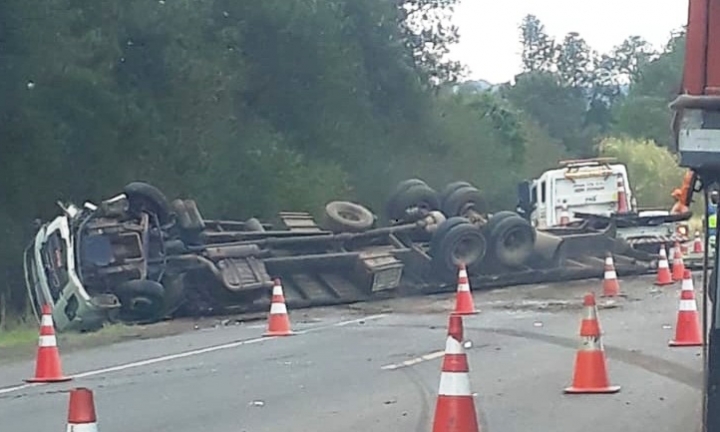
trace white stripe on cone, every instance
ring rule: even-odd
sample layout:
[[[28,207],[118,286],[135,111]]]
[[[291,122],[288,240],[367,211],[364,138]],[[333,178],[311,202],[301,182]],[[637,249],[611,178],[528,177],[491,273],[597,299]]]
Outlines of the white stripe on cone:
[[[681,300],[680,303],[679,307],[679,311],[697,311],[697,306],[695,301],[693,300]]]
[[[51,315],[42,315],[41,322],[41,326],[44,327],[54,327],[54,324]]]
[[[465,372],[442,372],[441,374],[439,390],[439,395],[444,396],[472,396],[468,374]]]
[[[275,295],[283,295],[282,285],[275,285],[273,288],[272,294]]]
[[[615,271],[613,270],[609,270],[611,271],[606,271],[604,274],[604,278],[608,280],[617,279],[617,276]]]
[[[53,347],[57,346],[57,343],[56,336],[52,335],[44,335],[39,337],[39,347]]]
[[[287,309],[285,304],[283,303],[272,303],[271,305],[270,314],[287,314]]]
[[[68,424],[67,427],[66,432],[98,432],[97,423],[88,423],[84,424]]]

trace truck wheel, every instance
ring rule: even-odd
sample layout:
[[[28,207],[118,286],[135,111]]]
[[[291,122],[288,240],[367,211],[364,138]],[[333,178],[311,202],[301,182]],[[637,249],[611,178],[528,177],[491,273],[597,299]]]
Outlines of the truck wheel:
[[[326,223],[327,228],[332,231],[341,232],[345,231],[356,232],[360,232],[371,228],[375,221],[375,217],[373,213],[363,206],[347,201],[332,201],[326,205],[325,209]]]
[[[713,269],[709,271],[708,278],[708,287],[705,289],[709,298],[711,302],[715,303],[715,286],[716,282],[715,277],[715,270]]]
[[[486,248],[486,240],[479,228],[463,218],[450,218],[439,226],[431,241],[429,253],[432,258],[434,266],[444,280],[452,280],[456,278],[459,264],[464,263],[468,268],[476,266],[485,256]]]
[[[464,181],[456,181],[448,184],[444,187],[439,196],[439,200],[441,208],[445,208],[445,202],[450,195],[451,195],[457,190],[464,187],[472,187],[471,183]]]
[[[123,283],[116,287],[114,291],[120,301],[121,305],[119,316],[120,320],[127,322],[145,322],[149,323],[158,321],[163,317],[164,301],[164,288],[160,283],[149,280],[132,280]]]
[[[483,214],[487,208],[484,198],[479,190],[472,186],[465,186],[457,189],[449,196],[445,200],[443,204],[442,210],[448,217],[457,216],[464,216],[469,210],[473,210],[478,213]]]
[[[391,197],[388,201],[386,207],[386,215],[389,220],[401,220],[405,221],[409,220],[413,221],[418,219],[426,213],[430,211],[439,209],[439,203],[436,191],[428,186],[416,184]]]
[[[132,182],[123,187],[123,192],[127,197],[129,204],[129,209],[132,214],[137,216],[143,211],[155,214],[162,225],[167,224],[170,220],[171,211],[170,206],[166,197],[159,189],[149,184],[142,182]]]
[[[413,178],[414,179],[409,179],[399,182],[393,190],[389,197],[393,197],[402,193],[409,188],[413,186],[427,186],[427,183],[421,179]]]
[[[513,267],[522,266],[533,252],[536,236],[536,232],[529,222],[516,215],[512,216],[507,216],[501,219],[488,230],[489,236],[488,247],[490,252],[501,264]]]

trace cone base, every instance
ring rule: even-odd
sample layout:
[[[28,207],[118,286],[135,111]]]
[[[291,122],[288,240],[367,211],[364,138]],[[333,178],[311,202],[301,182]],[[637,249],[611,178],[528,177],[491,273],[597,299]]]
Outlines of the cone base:
[[[297,334],[296,332],[292,331],[269,331],[264,333],[263,332],[263,336],[293,336]]]
[[[61,377],[44,378],[40,378],[38,377],[34,378],[24,379],[24,382],[31,383],[48,383],[67,382],[72,380],[72,377],[61,376]]]
[[[701,341],[680,341],[672,340],[668,342],[668,346],[673,347],[698,347],[703,346],[703,342]]]
[[[675,284],[675,282],[673,281],[661,282],[657,282],[657,281],[653,284],[656,286],[666,286]]]
[[[621,390],[621,386],[594,387],[582,388],[570,386],[564,389],[564,393],[569,394],[610,394],[619,392]]]

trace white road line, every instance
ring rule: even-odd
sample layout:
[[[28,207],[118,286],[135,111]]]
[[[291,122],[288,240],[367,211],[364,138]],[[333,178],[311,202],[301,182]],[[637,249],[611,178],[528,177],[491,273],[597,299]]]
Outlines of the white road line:
[[[444,349],[439,351],[433,352],[425,355],[408,360],[399,363],[386,365],[381,367],[382,370],[395,370],[401,368],[412,366],[423,362],[433,360],[442,357],[445,353]]]
[[[154,364],[171,361],[178,359],[224,350],[257,343],[273,339],[277,339],[280,337],[269,336],[239,341],[193,350],[124,364],[80,373],[72,375],[73,378],[83,378],[111,373]],[[366,321],[376,320],[387,316],[387,314],[379,314],[315,327],[300,331],[296,334],[303,334],[337,327],[341,327]],[[0,395],[6,394],[33,387],[45,384],[43,383],[29,383],[11,387],[0,389]]]

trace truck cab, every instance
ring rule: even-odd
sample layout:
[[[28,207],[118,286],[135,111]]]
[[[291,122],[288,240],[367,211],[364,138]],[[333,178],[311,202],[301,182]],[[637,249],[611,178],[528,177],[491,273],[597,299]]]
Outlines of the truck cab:
[[[612,158],[596,158],[593,159],[561,161],[559,168],[546,171],[537,179],[523,182],[518,186],[519,209],[535,227],[541,229],[559,226],[577,219],[573,213],[582,213],[606,216],[631,211],[635,208],[633,195],[629,187],[628,173],[625,165],[617,162]]]

